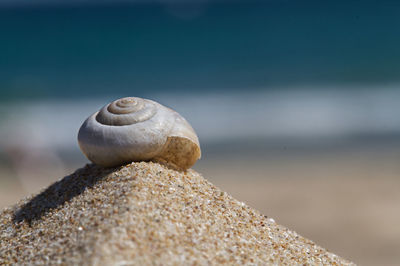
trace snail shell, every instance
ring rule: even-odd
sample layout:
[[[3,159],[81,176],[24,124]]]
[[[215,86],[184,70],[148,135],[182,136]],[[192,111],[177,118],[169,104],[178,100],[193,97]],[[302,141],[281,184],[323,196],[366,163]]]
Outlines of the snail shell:
[[[187,121],[175,111],[153,101],[135,97],[126,97],[115,101],[105,106],[99,111],[88,117],[81,127],[78,134],[78,141],[80,148],[87,158],[96,164],[107,167],[115,166],[134,161],[148,160],[152,159],[166,161],[184,169],[191,167],[201,156],[201,152],[198,138],[193,129]]]

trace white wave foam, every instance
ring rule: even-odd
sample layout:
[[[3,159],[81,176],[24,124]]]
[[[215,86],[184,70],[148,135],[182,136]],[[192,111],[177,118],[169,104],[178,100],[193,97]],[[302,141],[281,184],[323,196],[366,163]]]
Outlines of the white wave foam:
[[[267,140],[292,139],[298,140],[322,138],[342,138],[356,134],[400,134],[400,90],[393,89],[343,90],[306,90],[293,90],[262,92],[211,93],[202,95],[184,94],[157,94],[152,98],[178,111],[190,122],[197,132],[202,143],[238,139],[263,138]],[[16,103],[3,104],[0,110],[3,115],[0,124],[0,145],[2,149],[15,146],[22,146],[33,149],[41,147],[64,149],[78,149],[76,138],[79,127],[86,117],[115,98],[111,97],[87,101],[65,100]]]

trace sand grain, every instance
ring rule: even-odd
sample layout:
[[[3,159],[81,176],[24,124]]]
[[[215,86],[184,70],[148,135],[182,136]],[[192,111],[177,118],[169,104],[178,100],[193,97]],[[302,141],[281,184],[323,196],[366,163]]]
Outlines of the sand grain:
[[[0,215],[0,264],[80,264],[89,265],[174,264],[288,264],[321,264],[346,265],[351,263],[325,250],[311,241],[280,225],[243,203],[236,200],[211,184],[195,171],[180,172],[154,162],[140,162],[113,169],[104,169],[90,164],[55,183],[38,195],[22,201],[13,207],[4,209]]]

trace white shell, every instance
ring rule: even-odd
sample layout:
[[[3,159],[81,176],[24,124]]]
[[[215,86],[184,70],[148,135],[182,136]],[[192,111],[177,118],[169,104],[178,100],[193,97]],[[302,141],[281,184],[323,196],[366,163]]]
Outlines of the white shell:
[[[126,97],[115,101],[105,106],[99,111],[88,117],[81,127],[78,134],[78,142],[81,149],[87,158],[96,164],[107,167],[115,166],[134,161],[148,160],[153,159],[165,161],[172,163],[182,169],[186,169],[192,166],[201,156],[200,146],[197,135],[187,121],[175,111],[153,101],[135,97]]]

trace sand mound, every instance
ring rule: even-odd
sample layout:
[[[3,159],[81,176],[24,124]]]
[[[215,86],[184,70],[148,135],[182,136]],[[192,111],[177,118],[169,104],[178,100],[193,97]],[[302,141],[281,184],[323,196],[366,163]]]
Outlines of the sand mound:
[[[0,264],[63,264],[88,265],[167,264],[243,264],[247,263],[256,264],[350,264],[349,262],[331,253],[273,221],[241,202],[234,199],[211,184],[195,171],[179,172],[156,163],[140,162],[109,170],[92,165],[83,168],[55,183],[38,195],[23,201],[13,207],[3,210],[0,215]]]

